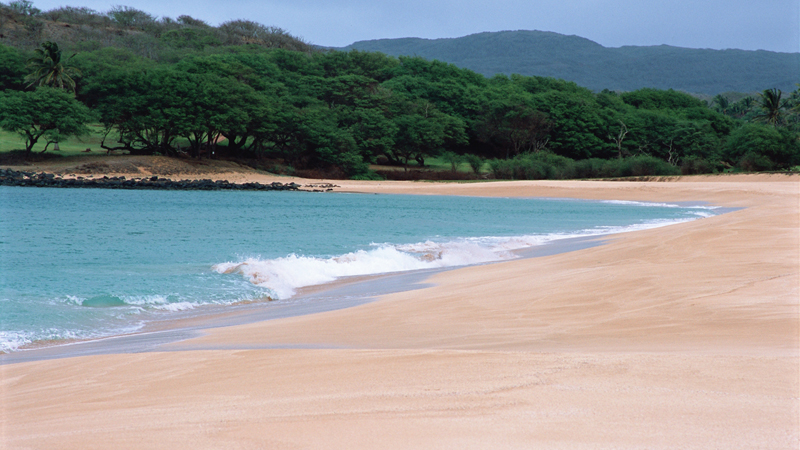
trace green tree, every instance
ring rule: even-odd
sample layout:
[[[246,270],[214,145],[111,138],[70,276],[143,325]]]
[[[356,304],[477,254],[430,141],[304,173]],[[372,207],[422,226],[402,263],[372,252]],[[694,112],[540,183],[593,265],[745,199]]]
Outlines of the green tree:
[[[0,128],[8,131],[17,133],[25,139],[25,149],[29,154],[37,142],[44,137],[48,142],[57,142],[57,139],[72,136],[79,136],[88,133],[87,123],[93,120],[94,116],[90,110],[71,95],[58,89],[45,87],[41,87],[33,91],[10,91],[0,94]],[[46,151],[47,145],[42,152]]]
[[[755,168],[768,169],[775,165],[779,167],[790,167],[800,162],[800,149],[796,137],[788,129],[781,129],[757,123],[743,124],[743,126],[733,131],[728,139],[725,149],[725,158],[733,164],[740,164],[743,160]]]
[[[480,175],[482,169],[485,163],[485,161],[479,155],[473,154],[466,154],[464,157],[470,167],[476,175]]]
[[[773,88],[765,90],[760,93],[760,103],[761,113],[755,117],[755,121],[764,122],[775,127],[776,127],[784,122],[784,111],[788,102],[781,100],[782,93],[780,89]]]
[[[106,136],[100,146],[108,150],[125,149],[132,153],[149,154],[156,152],[167,154],[173,152],[175,139],[186,134],[195,118],[197,111],[186,110],[185,106],[190,98],[197,93],[192,90],[196,83],[188,74],[162,69],[143,72],[116,72],[104,78],[102,83],[96,83],[88,87],[86,98],[91,99],[90,106],[96,108],[106,129]],[[104,142],[112,132],[116,132],[120,146],[110,147]]]
[[[546,115],[527,104],[531,100],[518,97],[507,97],[489,103],[478,126],[480,140],[497,148],[501,154],[504,150],[506,158],[522,153],[532,151],[539,151],[545,148],[549,142],[551,125]]]
[[[409,102],[401,99],[397,99],[394,106],[396,110],[392,119],[398,129],[395,138],[395,145],[387,155],[391,159],[402,164],[407,171],[408,162],[413,159],[421,166],[424,166],[424,161],[427,156],[435,156],[448,147],[466,144],[466,136],[464,122],[456,117],[439,112],[434,105],[426,101]]]
[[[397,125],[378,108],[359,107],[349,111],[340,111],[340,126],[346,126],[354,139],[359,153],[365,161],[370,161],[381,155],[390,154],[395,145],[395,140],[398,130]]]
[[[33,6],[33,2],[29,0],[16,0],[8,3],[8,7],[17,14],[29,16],[34,16],[38,15],[41,11]]]
[[[730,106],[730,103],[726,96],[719,94],[713,98],[714,106],[715,110],[723,114],[727,114]]]
[[[616,153],[616,147],[608,139],[608,125],[601,113],[601,109],[591,93],[554,91],[534,95],[534,101],[537,110],[545,114],[552,125],[549,136],[548,146],[554,153],[574,159],[581,159],[593,157],[609,157]]]
[[[25,63],[25,58],[20,52],[13,48],[0,44],[0,91],[8,89],[21,90],[25,87],[23,81],[26,74]]]
[[[459,165],[464,161],[464,157],[452,151],[446,151],[441,154],[442,159],[446,162],[450,164],[452,173],[456,173]]]
[[[675,109],[699,107],[705,106],[704,102],[688,94],[672,90],[663,90],[648,88],[644,88],[635,91],[623,93],[621,96],[622,100],[626,103],[640,109]]]
[[[77,68],[65,65],[67,61],[76,55],[73,54],[66,62],[62,60],[62,51],[56,43],[47,41],[34,51],[35,56],[28,60],[28,67],[34,71],[25,78],[29,83],[28,87],[35,86],[48,86],[57,87],[62,89],[66,88],[74,92],[76,84],[72,76],[78,76],[82,73]]]
[[[118,25],[124,27],[134,27],[142,29],[156,21],[156,18],[147,12],[126,6],[114,6],[107,14],[112,21]]]

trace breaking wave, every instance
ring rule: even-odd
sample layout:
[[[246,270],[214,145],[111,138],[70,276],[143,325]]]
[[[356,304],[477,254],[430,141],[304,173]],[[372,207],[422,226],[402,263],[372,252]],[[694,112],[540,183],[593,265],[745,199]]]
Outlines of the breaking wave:
[[[343,277],[360,276],[471,265],[518,258],[516,251],[564,239],[595,236],[654,228],[692,220],[706,216],[704,212],[695,217],[675,220],[659,220],[623,227],[599,227],[574,233],[496,237],[466,238],[443,242],[428,241],[411,244],[372,244],[370,249],[356,251],[333,257],[319,257],[291,254],[285,257],[270,259],[251,257],[238,261],[219,263],[212,267],[217,273],[241,275],[254,285],[268,289],[273,299],[287,299],[295,295],[300,288],[328,283]]]

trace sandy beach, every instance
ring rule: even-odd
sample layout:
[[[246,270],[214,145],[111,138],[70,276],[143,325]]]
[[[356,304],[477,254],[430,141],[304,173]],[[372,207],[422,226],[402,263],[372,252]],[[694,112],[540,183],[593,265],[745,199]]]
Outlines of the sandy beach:
[[[644,449],[798,449],[800,439],[800,175],[735,175],[676,178],[661,182],[553,181],[462,183],[319,181],[335,183],[336,191],[512,197],[559,197],[666,202],[701,202],[741,209],[711,218],[607,237],[604,245],[556,255],[469,267],[438,273],[425,280],[431,287],[388,295],[365,305],[321,313],[208,330],[204,336],[163,346],[160,352],[92,356],[0,365],[0,447],[12,449],[43,448],[92,448],[451,449]],[[255,173],[219,173],[212,178],[266,182],[273,178]]]

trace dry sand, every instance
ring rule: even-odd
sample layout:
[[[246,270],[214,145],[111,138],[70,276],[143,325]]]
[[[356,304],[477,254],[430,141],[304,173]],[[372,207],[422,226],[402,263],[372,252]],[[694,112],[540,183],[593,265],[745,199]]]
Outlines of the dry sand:
[[[396,448],[715,449],[747,448],[798,449],[800,438],[800,178],[776,175],[685,178],[672,182],[517,182],[472,184],[335,182],[341,189],[356,192],[594,198],[653,201],[702,201],[743,209],[709,219],[609,237],[607,245],[559,255],[459,269],[432,276],[433,287],[386,296],[376,302],[344,310],[211,330],[203,337],[173,344],[165,352],[83,357],[0,366],[2,448]],[[265,344],[285,348],[251,350]]]

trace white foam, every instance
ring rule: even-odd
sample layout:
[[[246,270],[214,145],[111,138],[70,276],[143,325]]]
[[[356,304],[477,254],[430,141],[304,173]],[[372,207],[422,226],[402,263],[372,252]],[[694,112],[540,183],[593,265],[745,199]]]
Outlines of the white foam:
[[[193,309],[198,305],[190,302],[185,302],[167,303],[154,306],[154,309],[156,309],[174,312],[179,311],[184,311]]]
[[[286,257],[273,259],[248,258],[242,261],[219,263],[211,268],[221,274],[239,274],[255,285],[266,288],[273,299],[287,299],[296,294],[297,289],[331,282],[341,277],[371,275],[387,273],[470,265],[516,258],[515,250],[536,246],[563,239],[595,236],[654,228],[697,219],[698,217],[668,220],[656,220],[624,227],[599,227],[574,233],[556,233],[552,234],[502,237],[493,236],[474,238],[466,238],[443,242],[428,241],[404,245],[382,244],[373,244],[371,249],[358,251],[331,258],[300,256],[293,254]]]
[[[142,307],[156,307],[164,305],[169,303],[168,296],[164,295],[142,295],[138,296],[122,296],[121,298],[123,302],[127,305],[137,306]]]
[[[18,348],[31,343],[32,339],[24,333],[12,331],[0,331],[0,353],[6,353],[18,350]]]
[[[712,211],[720,208],[720,206],[702,205],[692,205],[688,206],[670,203],[650,202],[635,201],[615,200],[602,200],[601,203],[611,204],[640,206],[649,207],[672,208],[678,208],[694,210],[708,210]]]
[[[341,277],[397,272],[438,267],[443,267],[446,263],[442,261],[452,259],[440,253],[430,252],[417,256],[408,252],[404,252],[393,246],[382,245],[375,249],[358,251],[331,258],[321,258],[292,255],[282,258],[266,260],[250,258],[240,262],[228,262],[215,265],[213,269],[220,273],[241,274],[254,284],[268,289],[274,299],[284,299],[293,296],[298,288],[331,282]]]

